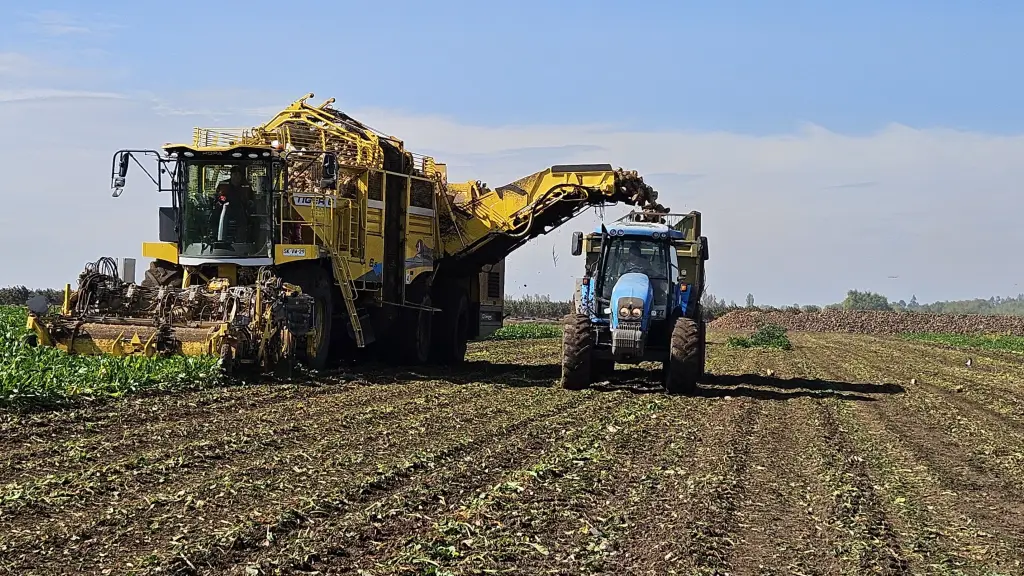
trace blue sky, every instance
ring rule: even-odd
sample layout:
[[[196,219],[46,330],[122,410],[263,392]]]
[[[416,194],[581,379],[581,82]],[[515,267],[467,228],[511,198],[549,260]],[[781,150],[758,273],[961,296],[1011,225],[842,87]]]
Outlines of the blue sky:
[[[50,177],[30,180],[76,240],[70,248],[59,234],[42,241],[57,260],[48,270],[1,242],[0,260],[15,263],[0,271],[0,284],[59,284],[74,278],[83,262],[104,254],[131,256],[139,243],[155,234],[156,200],[143,189],[115,201],[107,194],[109,155],[120,146],[157,146],[168,140],[187,140],[192,125],[253,125],[307,91],[337,98],[339,107],[449,163],[454,177],[500,183],[562,161],[612,162],[644,173],[673,208],[702,210],[713,247],[712,292],[740,302],[749,290],[764,303],[839,301],[847,288],[876,289],[896,298],[923,300],[1024,293],[1024,280],[1008,265],[1024,237],[1016,228],[1024,149],[1024,102],[1015,56],[1024,53],[1024,2],[616,2],[557,2],[309,3],[310,8],[287,8],[279,2],[149,4],[137,2],[15,4],[5,3],[0,24],[0,120],[19,141],[0,142],[0,154]],[[567,296],[572,287],[567,235],[597,221],[589,215],[525,247],[510,259],[509,291]],[[58,175],[39,154],[26,150],[26,143],[45,147],[66,164]],[[15,219],[0,214],[0,240],[18,239]],[[971,262],[970,276],[950,282],[952,267]],[[971,242],[1007,246],[1007,253],[969,248]],[[1,193],[28,206],[16,183]],[[86,212],[95,231],[74,219]],[[551,250],[563,251],[552,271]]]
[[[136,2],[104,2],[100,12],[83,14],[75,1],[4,9],[16,17],[0,24],[3,51],[46,51],[65,64],[115,68],[118,87],[153,91],[247,89],[279,83],[284,76],[320,86],[355,107],[374,106],[425,114],[453,115],[468,123],[494,125],[513,123],[609,123],[647,131],[669,128],[757,133],[789,131],[804,121],[842,132],[867,133],[894,121],[916,127],[938,126],[1006,133],[1024,129],[1021,82],[1015,58],[1024,52],[1024,3],[948,1],[681,1],[615,2],[600,0],[523,1],[488,4],[476,2],[310,2],[307,9],[285,8],[281,2],[199,2],[188,0],[173,5]]]

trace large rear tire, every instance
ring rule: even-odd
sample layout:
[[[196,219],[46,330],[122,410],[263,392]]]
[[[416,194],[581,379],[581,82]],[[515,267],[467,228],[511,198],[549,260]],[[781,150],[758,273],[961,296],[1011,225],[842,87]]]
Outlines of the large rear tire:
[[[402,308],[400,321],[393,329],[399,330],[400,360],[403,364],[412,365],[420,365],[429,362],[431,348],[432,326],[433,311],[424,309]],[[409,301],[427,307],[432,307],[432,301],[428,290],[419,289],[410,295]]]
[[[583,314],[573,314],[564,325],[562,352],[562,371],[561,386],[566,389],[573,390],[581,390],[590,386],[592,375],[592,353],[595,337],[593,328],[590,318]]]
[[[440,294],[438,299],[441,303],[442,312],[434,315],[435,322],[431,336],[432,343],[431,362],[442,365],[455,365],[462,364],[465,360],[467,348],[469,328],[469,310],[468,299],[464,292],[461,288],[453,287],[448,291]]]
[[[700,329],[698,322],[689,318],[681,317],[676,320],[671,336],[670,353],[665,372],[665,383],[666,391],[670,394],[692,393],[695,389],[701,374],[701,348]]]

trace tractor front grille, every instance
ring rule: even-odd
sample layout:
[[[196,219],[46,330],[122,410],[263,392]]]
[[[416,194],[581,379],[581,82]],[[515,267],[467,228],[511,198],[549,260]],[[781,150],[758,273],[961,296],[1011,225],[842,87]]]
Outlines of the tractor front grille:
[[[643,354],[644,341],[643,334],[638,323],[620,323],[618,328],[612,330],[612,349],[613,355],[620,355],[639,356]]]

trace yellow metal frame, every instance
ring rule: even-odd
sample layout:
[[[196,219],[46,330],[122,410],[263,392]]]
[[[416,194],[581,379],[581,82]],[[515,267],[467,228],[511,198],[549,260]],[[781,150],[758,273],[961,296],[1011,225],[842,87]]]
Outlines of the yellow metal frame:
[[[151,258],[177,264],[179,260],[178,246],[174,243],[170,242],[143,242],[142,247],[142,256],[146,258]]]

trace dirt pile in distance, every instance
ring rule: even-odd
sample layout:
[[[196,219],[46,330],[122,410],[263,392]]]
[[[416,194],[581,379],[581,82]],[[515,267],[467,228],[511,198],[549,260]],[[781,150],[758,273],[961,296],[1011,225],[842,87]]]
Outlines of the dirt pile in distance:
[[[965,334],[1000,334],[1024,336],[1024,316],[1003,316],[932,314],[903,312],[824,310],[820,312],[737,310],[728,313],[712,322],[711,327],[724,330],[754,330],[762,322],[778,324],[792,331],[837,333],[892,334],[919,332]]]

